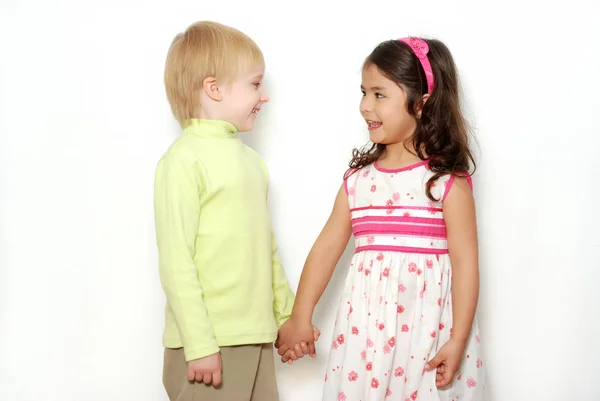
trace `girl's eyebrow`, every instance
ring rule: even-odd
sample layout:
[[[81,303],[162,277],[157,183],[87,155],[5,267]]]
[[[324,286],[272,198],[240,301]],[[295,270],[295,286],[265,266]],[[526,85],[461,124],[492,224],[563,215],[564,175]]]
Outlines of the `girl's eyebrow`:
[[[376,87],[371,87],[370,90],[375,91],[381,91],[386,89],[382,87],[380,87],[374,86]],[[365,89],[363,85],[361,85],[361,90],[364,90]]]

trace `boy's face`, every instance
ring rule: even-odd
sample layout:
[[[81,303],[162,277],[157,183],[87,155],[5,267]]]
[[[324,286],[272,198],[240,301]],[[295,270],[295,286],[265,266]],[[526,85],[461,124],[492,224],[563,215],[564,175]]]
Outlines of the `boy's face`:
[[[221,91],[223,98],[221,105],[221,109],[224,115],[223,119],[231,123],[241,132],[247,132],[253,129],[255,119],[263,104],[269,101],[269,97],[263,85],[264,66],[259,66],[253,70],[243,74],[235,81],[221,86]]]

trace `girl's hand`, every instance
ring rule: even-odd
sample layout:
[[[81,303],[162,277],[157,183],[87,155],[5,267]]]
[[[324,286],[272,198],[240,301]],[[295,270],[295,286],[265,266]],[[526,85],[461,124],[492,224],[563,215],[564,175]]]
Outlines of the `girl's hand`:
[[[292,316],[281,326],[275,346],[278,350],[279,356],[285,356],[285,361],[283,357],[281,362],[285,362],[289,359],[294,360],[303,357],[306,352],[315,358],[316,354],[314,345],[315,337],[318,338],[310,321],[306,322],[298,321]]]
[[[316,358],[316,348],[314,342],[311,342],[307,344],[303,342],[303,343],[294,346],[293,350],[289,349],[281,358],[282,362],[287,362],[291,365],[294,360],[301,358],[305,355],[309,355],[313,358]],[[314,341],[318,341],[320,335],[320,331],[317,327],[313,325]]]
[[[450,384],[459,368],[465,349],[465,344],[456,340],[451,339],[444,344],[435,357],[428,362],[425,366],[425,371],[431,371],[437,368],[436,381],[436,385],[438,388],[442,388]]]

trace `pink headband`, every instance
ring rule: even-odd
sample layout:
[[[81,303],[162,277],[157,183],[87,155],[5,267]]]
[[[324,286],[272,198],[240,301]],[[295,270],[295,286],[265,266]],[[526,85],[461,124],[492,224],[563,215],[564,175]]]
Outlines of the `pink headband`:
[[[397,39],[409,45],[412,49],[414,53],[419,60],[422,66],[426,76],[428,87],[428,93],[432,93],[434,86],[434,76],[432,70],[431,65],[428,59],[427,55],[429,51],[429,47],[425,41],[419,38],[411,37],[406,37],[408,38]]]

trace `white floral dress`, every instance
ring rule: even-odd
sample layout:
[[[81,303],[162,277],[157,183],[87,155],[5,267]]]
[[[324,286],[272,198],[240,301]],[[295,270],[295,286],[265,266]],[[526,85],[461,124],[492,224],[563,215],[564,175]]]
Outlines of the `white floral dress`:
[[[437,202],[432,202],[426,195],[425,184],[433,174],[428,168],[427,162],[423,161],[402,169],[388,170],[372,164],[348,176],[344,182],[350,205],[356,252],[350,265],[334,328],[334,335],[325,377],[323,401],[478,401],[485,400],[485,377],[481,352],[478,324],[474,322],[461,366],[452,384],[443,390],[435,386],[436,371],[424,372],[425,363],[432,358],[449,338],[452,330],[451,264],[447,247],[446,230],[443,218],[442,202],[455,180],[449,176],[439,178],[432,189],[432,193]]]

